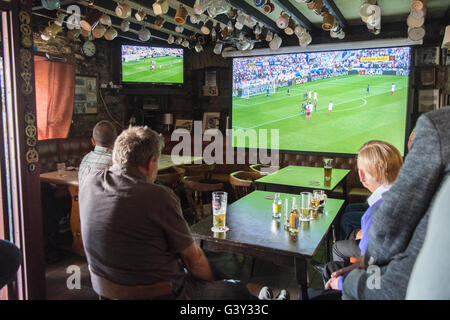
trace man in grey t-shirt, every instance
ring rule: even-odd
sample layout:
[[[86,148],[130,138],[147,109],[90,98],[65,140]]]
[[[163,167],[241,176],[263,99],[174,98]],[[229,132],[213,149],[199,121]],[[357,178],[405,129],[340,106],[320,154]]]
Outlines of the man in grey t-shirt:
[[[117,135],[116,129],[110,121],[102,120],[95,125],[91,141],[95,148],[93,151],[84,156],[80,165],[78,175],[79,184],[81,185],[84,181],[87,175],[92,171],[96,171],[108,169],[112,164],[112,148]]]
[[[254,298],[243,283],[234,281],[214,281],[212,272],[204,253],[194,242],[187,224],[182,215],[179,200],[170,189],[153,183],[156,177],[159,158],[163,144],[161,137],[154,131],[146,127],[131,127],[119,135],[113,148],[113,165],[109,170],[89,174],[80,188],[79,197],[81,226],[84,246],[88,262],[92,269],[109,280],[123,285],[140,285],[151,284],[161,281],[170,281],[173,285],[173,298],[210,299],[249,299]]]

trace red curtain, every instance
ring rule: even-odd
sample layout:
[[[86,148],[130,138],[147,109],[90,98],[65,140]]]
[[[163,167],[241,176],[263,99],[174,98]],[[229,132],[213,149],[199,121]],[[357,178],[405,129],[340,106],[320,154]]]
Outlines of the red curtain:
[[[75,66],[71,64],[55,62],[49,61],[43,57],[35,56],[35,63],[36,102],[38,138],[40,140],[60,138],[66,138],[68,135],[72,119],[74,101],[75,85]]]

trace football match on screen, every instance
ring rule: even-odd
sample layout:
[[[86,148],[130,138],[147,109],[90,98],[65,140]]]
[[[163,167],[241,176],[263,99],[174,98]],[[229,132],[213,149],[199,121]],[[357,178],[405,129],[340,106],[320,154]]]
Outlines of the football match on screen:
[[[233,59],[233,84],[232,127],[234,131],[246,132],[251,129],[258,131],[262,129],[279,129],[279,150],[287,150],[355,154],[364,142],[375,139],[390,142],[403,152],[404,146],[408,94],[408,82],[410,66],[410,48],[406,47],[304,53],[285,54],[268,56],[237,58]],[[255,148],[264,146],[250,144],[251,139],[239,139],[234,138],[233,146]],[[270,149],[270,134],[268,138]]]
[[[139,83],[170,83],[183,84],[183,49],[171,48],[140,46],[122,45],[122,82]]]

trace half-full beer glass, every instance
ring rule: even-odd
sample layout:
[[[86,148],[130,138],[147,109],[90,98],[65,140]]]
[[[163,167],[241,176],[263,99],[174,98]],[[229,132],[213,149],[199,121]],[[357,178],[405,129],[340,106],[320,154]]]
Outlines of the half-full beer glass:
[[[326,159],[323,159],[324,163],[324,184],[327,186],[329,186],[331,182],[332,172],[332,163],[333,159],[328,158],[324,158]]]
[[[212,200],[213,222],[213,226],[211,230],[214,232],[224,232],[228,230],[226,226],[226,221],[227,199],[227,192],[222,191],[212,192]]]

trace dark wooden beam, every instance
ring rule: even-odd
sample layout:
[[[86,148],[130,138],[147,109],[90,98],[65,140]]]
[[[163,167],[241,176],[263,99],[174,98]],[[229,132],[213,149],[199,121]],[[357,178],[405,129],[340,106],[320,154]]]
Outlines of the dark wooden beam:
[[[280,32],[280,30],[276,24],[275,22],[265,15],[249,4],[241,0],[229,0],[230,4],[237,9],[242,11],[248,15],[252,16],[255,19],[259,22],[263,24],[264,24],[265,27],[273,32],[278,33]]]
[[[334,0],[323,0],[323,4],[327,7],[329,11],[335,18],[339,23],[345,30],[349,28],[348,22],[346,20],[339,9],[338,8],[335,3]]]
[[[297,21],[301,26],[309,31],[313,31],[315,28],[313,24],[288,0],[272,0],[272,2],[280,7],[284,11],[288,14],[290,15],[290,17]]]

